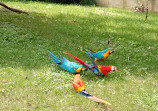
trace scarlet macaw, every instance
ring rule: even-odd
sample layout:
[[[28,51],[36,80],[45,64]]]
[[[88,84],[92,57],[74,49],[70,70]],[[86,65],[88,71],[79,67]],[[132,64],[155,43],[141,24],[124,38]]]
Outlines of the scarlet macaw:
[[[60,54],[60,60],[54,55],[49,51],[49,52],[51,55],[51,57],[54,63],[58,64],[59,66],[65,70],[66,70],[71,73],[78,73],[82,70],[86,68],[82,65],[80,65],[74,62],[71,62],[62,56]]]
[[[67,54],[71,56],[77,61],[83,65],[87,68],[91,70],[97,75],[101,77],[103,77],[108,73],[112,71],[115,71],[116,69],[116,65],[105,66],[99,65],[97,66],[93,61],[91,57],[89,56],[91,61],[93,65],[94,66],[89,65],[76,57],[71,54],[65,52],[63,53]]]
[[[86,92],[85,86],[83,82],[80,78],[80,74],[76,74],[75,76],[72,84],[74,88],[76,91],[77,92],[86,97],[96,102],[105,103],[103,104],[111,105],[109,102],[102,100],[96,97],[91,95]]]

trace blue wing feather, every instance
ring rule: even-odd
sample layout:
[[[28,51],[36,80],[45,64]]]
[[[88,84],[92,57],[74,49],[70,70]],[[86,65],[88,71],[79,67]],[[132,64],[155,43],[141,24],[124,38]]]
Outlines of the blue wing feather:
[[[76,70],[81,67],[83,67],[83,65],[80,65],[74,62],[71,62],[64,57],[60,55],[60,60],[54,55],[49,51],[48,51],[51,55],[51,57],[54,63],[58,64],[59,66],[65,70],[66,70],[71,73],[76,73]]]
[[[91,57],[95,58],[95,56],[93,52],[91,50],[90,53],[89,53]]]
[[[85,53],[86,53],[86,54],[91,56],[91,57],[95,58],[94,55],[94,53],[90,51],[89,53],[85,51],[81,51]]]
[[[58,64],[62,62],[54,55],[49,51],[48,51],[51,55],[51,57],[53,61],[53,62]]]
[[[61,64],[62,63],[71,62],[68,60],[64,57],[60,55]]]
[[[88,55],[92,63],[96,70],[97,69],[98,69],[97,65],[96,65],[89,54]]]

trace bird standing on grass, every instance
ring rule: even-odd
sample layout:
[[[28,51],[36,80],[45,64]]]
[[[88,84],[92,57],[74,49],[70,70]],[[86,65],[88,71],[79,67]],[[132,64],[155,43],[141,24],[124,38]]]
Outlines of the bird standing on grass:
[[[111,48],[107,48],[106,50],[100,51],[97,52],[89,49],[85,49],[91,52],[81,51],[83,52],[94,58],[94,61],[101,60],[102,61],[108,57],[111,53],[114,53],[114,50],[111,50]]]
[[[59,66],[65,70],[66,70],[71,73],[78,73],[82,70],[85,70],[85,67],[82,65],[80,65],[74,62],[71,62],[62,56],[60,54],[60,60],[53,54],[49,51],[49,52],[51,55],[51,57],[54,63],[58,64]]]
[[[77,92],[86,97],[96,102],[103,103],[109,105],[111,105],[109,102],[102,100],[98,98],[87,93],[85,89],[85,85],[81,79],[80,78],[80,74],[76,74],[75,76],[72,84],[74,88],[76,91]]]
[[[89,54],[88,54],[91,61],[93,65],[94,66],[89,65],[76,57],[71,54],[65,52],[63,53],[67,54],[71,56],[77,61],[83,65],[88,69],[89,69],[94,72],[97,76],[103,77],[108,73],[112,71],[115,71],[116,69],[116,65],[104,66],[100,65],[96,65],[92,59]]]

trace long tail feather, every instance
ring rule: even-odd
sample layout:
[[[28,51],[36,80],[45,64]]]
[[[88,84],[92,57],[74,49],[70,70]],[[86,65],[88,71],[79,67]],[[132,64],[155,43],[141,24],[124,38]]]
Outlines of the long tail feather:
[[[84,83],[83,82],[80,78],[80,74],[76,74],[73,81],[72,85],[77,92],[82,95],[96,102],[105,103],[103,104],[111,105],[109,102],[102,100],[96,97],[91,95],[86,92]]]
[[[98,98],[89,94],[85,91],[81,91],[80,94],[90,99],[91,100],[92,100],[96,102],[103,103],[108,105],[112,105],[110,103],[104,100]]]
[[[66,52],[63,53],[67,54],[71,56],[77,61],[86,67],[90,69],[93,68],[91,66],[79,59],[71,54],[70,54]]]
[[[98,98],[94,96],[88,98],[90,99],[97,102],[103,103],[108,105],[112,105],[110,103],[104,100]]]
[[[54,55],[49,51],[48,51],[51,55],[51,57],[54,63],[61,63],[61,61]]]
[[[94,58],[95,58],[93,52],[91,50],[89,53],[85,51],[81,51],[83,52],[88,55],[89,55]]]
[[[93,65],[97,70],[98,68],[98,67],[92,59],[90,55],[88,54],[89,57]]]
[[[81,51],[83,52],[87,54],[89,53],[85,51]]]

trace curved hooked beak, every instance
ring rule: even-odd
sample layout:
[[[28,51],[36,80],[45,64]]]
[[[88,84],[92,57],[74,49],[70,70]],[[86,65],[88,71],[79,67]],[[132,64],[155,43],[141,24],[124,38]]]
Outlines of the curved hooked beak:
[[[109,54],[114,53],[114,50],[110,50],[109,53]]]
[[[89,70],[85,67],[83,67],[81,71],[86,71]]]
[[[116,71],[117,67],[116,69],[116,66],[111,66],[111,71]]]

